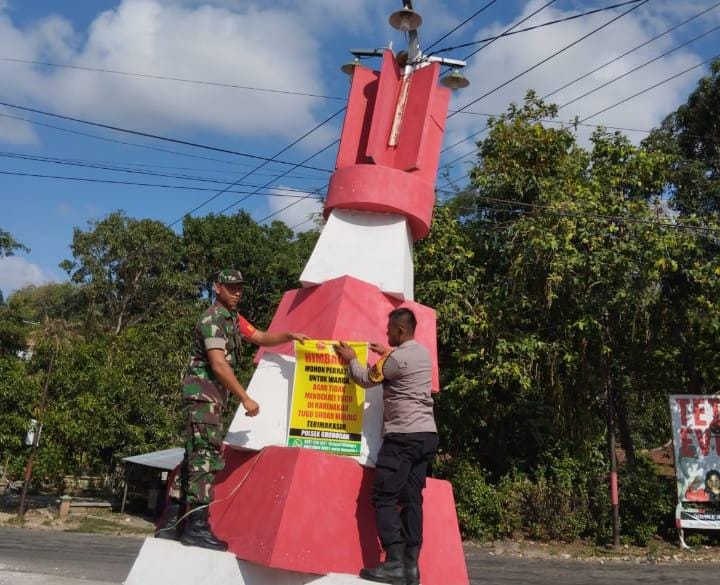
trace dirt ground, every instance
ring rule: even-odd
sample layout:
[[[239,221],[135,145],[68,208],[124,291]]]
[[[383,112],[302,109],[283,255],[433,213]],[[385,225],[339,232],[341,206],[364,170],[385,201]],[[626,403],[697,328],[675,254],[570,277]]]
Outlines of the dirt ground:
[[[26,512],[22,521],[17,519],[17,512],[19,505],[19,495],[15,492],[6,492],[0,495],[0,526],[24,527],[29,529],[110,534],[128,536],[144,537],[153,533],[154,525],[151,518],[142,515],[114,513],[110,511],[84,512],[71,512],[66,518],[59,518],[58,507],[59,502],[55,496],[43,495],[33,495],[28,497]]]

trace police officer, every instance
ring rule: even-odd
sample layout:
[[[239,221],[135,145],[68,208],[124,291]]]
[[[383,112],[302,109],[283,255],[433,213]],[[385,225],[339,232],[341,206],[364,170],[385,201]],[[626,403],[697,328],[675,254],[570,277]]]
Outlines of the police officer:
[[[214,286],[216,302],[203,313],[195,327],[188,373],[183,381],[183,410],[185,418],[185,456],[170,492],[171,499],[158,526],[156,537],[180,540],[184,544],[225,551],[228,546],[212,533],[208,521],[208,509],[211,502],[211,489],[216,473],[225,467],[221,451],[224,432],[222,426],[223,413],[227,406],[230,392],[237,397],[248,416],[258,416],[260,409],[259,404],[251,398],[235,376],[240,362],[241,341],[245,339],[258,346],[271,346],[294,340],[303,342],[308,336],[295,333],[274,333],[258,330],[235,310],[242,296],[244,280],[239,270],[223,269],[216,274]],[[179,535],[179,521],[185,519],[184,528]]]
[[[432,363],[428,350],[414,339],[417,322],[414,313],[406,307],[390,311],[387,328],[387,341],[395,349],[389,350],[377,342],[369,345],[371,349],[383,357],[371,368],[362,368],[353,348],[342,342],[335,346],[336,354],[349,364],[349,376],[363,388],[381,383],[383,390],[383,441],[378,455],[374,477],[372,499],[376,512],[376,524],[381,543],[386,555],[385,561],[374,568],[363,568],[360,573],[361,578],[383,583],[419,585],[418,559],[422,542],[422,491],[425,486],[428,464],[437,450],[438,438],[433,412],[433,400],[431,394]]]

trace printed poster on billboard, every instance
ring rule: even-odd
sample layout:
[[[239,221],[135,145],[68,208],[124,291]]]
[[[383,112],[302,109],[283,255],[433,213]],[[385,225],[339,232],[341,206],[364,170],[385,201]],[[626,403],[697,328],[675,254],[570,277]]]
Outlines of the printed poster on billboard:
[[[678,498],[678,505],[676,509],[676,521],[678,528],[720,529],[720,397],[709,395],[670,395],[669,400],[671,415]]]
[[[348,378],[347,366],[336,355],[332,345],[338,342],[329,340],[306,340],[303,344],[295,342],[296,363],[290,412],[287,445],[293,447],[310,448],[342,455],[359,456],[361,451],[362,428],[365,391]],[[348,342],[354,348],[362,365],[367,365],[368,342]]]

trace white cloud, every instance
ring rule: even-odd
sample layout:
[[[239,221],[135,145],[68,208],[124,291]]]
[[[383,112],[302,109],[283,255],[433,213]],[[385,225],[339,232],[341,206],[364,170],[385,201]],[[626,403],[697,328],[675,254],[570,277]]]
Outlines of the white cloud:
[[[31,124],[14,116],[7,108],[0,106],[0,140],[6,142],[13,144],[32,145],[37,145],[39,142],[39,138]]]
[[[303,194],[296,191],[288,191],[280,187],[270,190],[276,196],[268,197],[268,204],[270,213],[280,212],[267,221],[273,221],[278,220],[283,222],[292,227],[302,223],[304,225],[298,227],[299,231],[306,231],[312,227],[312,222],[303,223],[314,215],[321,212],[323,208],[322,202],[312,196],[305,199],[299,199]],[[288,195],[284,197],[279,195]]]
[[[116,8],[98,15],[82,38],[67,21],[53,16],[21,30],[0,12],[0,55],[11,55],[19,59],[61,62],[68,65],[123,71],[266,88],[290,89],[312,93],[323,93],[318,55],[322,45],[297,10],[259,2],[238,2],[233,11],[221,6],[205,5],[196,6],[152,0],[123,0]],[[209,130],[235,135],[288,137],[303,132],[317,123],[314,110],[320,104],[316,99],[201,85],[59,68],[50,69],[5,62],[0,64],[0,76],[12,75],[13,83],[0,87],[0,95],[10,102],[31,103],[67,114],[135,128]]]
[[[521,103],[527,90],[533,88],[541,97],[647,40],[678,22],[678,15],[669,13],[671,4],[667,4],[668,16],[661,19],[660,13],[639,10],[629,14],[468,108],[470,112],[503,113],[510,102]],[[471,87],[455,94],[450,109],[458,109],[590,32],[618,14],[618,10],[610,13],[603,13],[499,40],[472,58],[464,73],[471,81]],[[558,119],[566,121],[591,115],[689,67],[703,60],[688,46],[560,110]],[[700,76],[707,73],[701,67],[692,72],[676,79],[589,120],[587,123],[643,129],[650,129],[659,124],[666,115],[684,101]],[[561,105],[609,80],[661,54],[682,42],[677,36],[667,35],[606,69],[602,69],[585,79],[552,96],[548,101]],[[487,117],[458,114],[449,119],[445,144],[450,145],[484,128]],[[532,25],[570,15],[575,11],[546,9],[522,26]],[[475,39],[500,34],[510,23],[497,24],[477,31]],[[445,159],[450,160],[471,151],[474,143],[469,141],[446,152]],[[527,4],[514,23],[541,6],[535,1]],[[581,129],[578,133],[583,142],[593,129]],[[627,133],[631,139],[638,141],[646,135],[640,133]],[[647,15],[653,14],[652,23]],[[483,134],[472,140],[484,138]]]
[[[73,211],[73,208],[71,204],[66,202],[59,202],[55,207],[56,214],[61,217],[65,217],[70,215]]]
[[[13,291],[28,285],[38,285],[46,283],[51,280],[43,272],[40,267],[19,256],[9,256],[11,257],[0,258],[0,290],[2,290],[6,298]]]

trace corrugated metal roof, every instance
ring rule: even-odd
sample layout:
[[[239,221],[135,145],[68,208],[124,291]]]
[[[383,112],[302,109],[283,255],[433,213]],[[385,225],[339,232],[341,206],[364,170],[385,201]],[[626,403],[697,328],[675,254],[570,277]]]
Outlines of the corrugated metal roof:
[[[143,454],[131,456],[123,458],[123,461],[149,467],[167,470],[172,470],[182,461],[184,454],[184,449],[180,447],[151,452]]]

